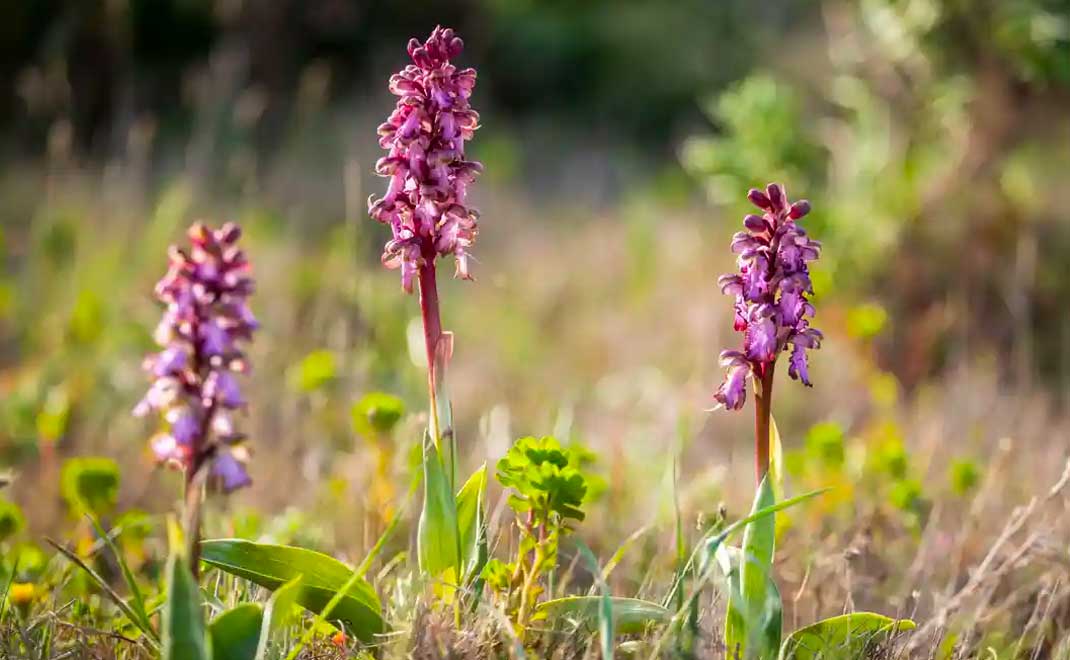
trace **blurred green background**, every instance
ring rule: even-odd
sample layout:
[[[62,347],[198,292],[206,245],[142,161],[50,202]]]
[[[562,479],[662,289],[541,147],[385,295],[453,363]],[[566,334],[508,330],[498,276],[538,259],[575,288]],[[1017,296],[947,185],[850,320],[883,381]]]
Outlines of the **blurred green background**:
[[[139,366],[159,314],[150,289],[166,267],[165,250],[194,218],[242,221],[260,287],[252,303],[264,325],[253,346],[247,421],[255,448],[253,489],[234,499],[262,511],[345,500],[359,516],[372,448],[353,427],[350,408],[368,391],[397,393],[412,413],[405,442],[414,443],[423,399],[416,303],[377,262],[387,231],[365,217],[365,198],[385,187],[370,171],[379,154],[374,129],[393,107],[385,81],[405,63],[405,42],[441,23],[456,28],[468,45],[459,62],[480,70],[473,102],[484,124],[469,148],[487,169],[471,193],[482,214],[474,283],[446,284],[444,323],[457,334],[453,389],[461,440],[472,464],[495,459],[522,432],[584,438],[600,455],[610,488],[622,489],[631,472],[657,483],[673,450],[683,451],[700,500],[747,471],[746,417],[703,412],[721,376],[716,354],[738,342],[715,278],[733,267],[727,240],[741,222],[747,188],[778,180],[815,207],[805,223],[826,248],[816,271],[818,323],[830,339],[816,356],[814,393],[783,381],[776,408],[788,447],[799,447],[810,424],[819,423],[814,448],[855,436],[919,451],[918,481],[946,484],[946,461],[984,458],[1005,435],[1025,436],[1037,449],[1021,474],[1049,465],[1056,449],[1044,443],[1070,395],[1070,204],[1070,2],[1054,0],[675,1],[651,0],[392,2],[329,0],[26,0],[6,3],[0,36],[0,459],[17,474],[12,491],[38,532],[54,528],[63,517],[56,467],[67,455],[108,454],[123,464],[122,502],[161,512],[177,497],[177,477],[154,473],[144,445],[152,430],[128,415],[146,385]],[[278,488],[279,483],[331,483],[332,489]],[[904,482],[903,502],[915,502],[914,481]]]

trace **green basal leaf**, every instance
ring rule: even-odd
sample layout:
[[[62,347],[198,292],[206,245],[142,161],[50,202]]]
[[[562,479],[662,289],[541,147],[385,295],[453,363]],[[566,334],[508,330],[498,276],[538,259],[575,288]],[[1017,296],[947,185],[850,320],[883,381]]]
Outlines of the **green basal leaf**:
[[[258,543],[236,539],[219,539],[202,542],[202,559],[205,563],[269,589],[276,590],[297,577],[302,576],[302,586],[296,598],[296,602],[313,613],[318,613],[353,577],[353,569],[327,555],[302,548]],[[354,581],[333,609],[330,620],[343,622],[358,639],[367,643],[374,641],[374,636],[386,631],[376,590],[363,578]]]
[[[800,629],[791,634],[785,642],[779,656],[781,660],[851,660],[867,656],[879,645],[886,642],[896,634],[915,629],[915,623],[908,619],[895,620],[875,613],[859,612],[834,617],[820,621]]]
[[[423,459],[424,492],[423,507],[418,527],[418,557],[421,571],[432,577],[446,577],[450,580],[457,580],[461,542],[459,535],[457,504],[454,494],[450,488],[450,480],[436,445],[425,436]]]
[[[264,610],[258,603],[242,603],[216,617],[209,626],[212,655],[213,660],[255,660],[257,649],[264,618]]]
[[[742,659],[770,658],[776,655],[781,640],[780,621],[782,607],[779,594],[772,585],[771,574],[775,537],[775,514],[755,519],[747,524],[744,531],[742,554],[740,561],[738,603],[735,598],[730,599],[725,631],[725,641],[730,653],[737,652]],[[768,474],[759,485],[752,509],[754,514],[773,506],[775,502],[771,481]]]
[[[485,526],[485,495],[487,483],[487,466],[485,462],[482,467],[473,473],[458,493],[456,499],[458,529],[460,535],[461,563],[466,581],[478,576],[487,559],[488,549]]]
[[[173,552],[168,561],[167,570],[167,596],[162,615],[162,633],[161,652],[163,660],[210,660],[209,645],[202,613],[199,589],[183,557]]]
[[[725,578],[728,602],[725,625],[726,629],[726,639],[746,640],[748,636],[748,628],[744,613],[744,598],[742,594],[740,578],[740,569],[742,558],[741,548],[720,544],[715,553],[716,562]],[[780,638],[782,625],[782,602],[779,590],[771,574],[767,580],[767,615],[759,624],[758,635],[767,639]],[[744,647],[740,645],[741,658]]]
[[[612,619],[616,632],[624,634],[640,633],[649,624],[668,622],[672,616],[669,610],[655,602],[632,598],[593,596],[572,596],[546,601],[536,607],[536,618],[552,619],[563,617],[594,629],[599,625],[600,611],[608,601],[612,608]]]

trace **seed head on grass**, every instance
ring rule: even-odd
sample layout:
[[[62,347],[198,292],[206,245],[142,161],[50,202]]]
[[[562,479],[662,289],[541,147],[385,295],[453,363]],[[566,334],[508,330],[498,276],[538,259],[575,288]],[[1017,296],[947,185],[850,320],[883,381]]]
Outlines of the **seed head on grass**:
[[[482,164],[465,158],[464,143],[472,138],[478,126],[479,114],[468,105],[476,80],[476,71],[471,68],[459,69],[450,62],[463,51],[463,42],[448,28],[436,27],[425,43],[413,38],[409,41],[407,51],[413,63],[391,77],[388,89],[399,98],[392,114],[378,129],[380,146],[389,153],[376,163],[376,173],[389,179],[387,193],[382,198],[369,197],[369,215],[392,228],[392,239],[385,245],[382,261],[389,268],[400,268],[404,290],[411,293],[414,279],[421,264],[433,262],[437,256],[455,255],[457,277],[469,279],[468,250],[476,239],[478,213],[466,204],[466,189],[482,169]]]
[[[745,335],[742,350],[726,350],[721,353],[721,365],[727,368],[726,377],[714,396],[721,405],[732,410],[740,409],[745,402],[747,381],[771,368],[781,351],[790,350],[789,375],[810,387],[806,350],[820,347],[822,333],[809,325],[815,309],[807,297],[813,293],[807,263],[820,257],[821,243],[810,238],[796,222],[809,213],[811,205],[805,200],[789,203],[783,185],[769,184],[765,191],[752,189],[747,197],[763,214],[749,214],[744,219],[745,230],[734,235],[731,248],[737,257],[739,272],[723,275],[718,282],[723,293],[735,296],[735,329]]]
[[[249,264],[238,244],[242,230],[232,222],[215,231],[198,222],[189,229],[190,248],[171,247],[169,272],[156,284],[155,296],[167,307],[154,335],[162,350],[145,358],[144,368],[153,380],[148,392],[135,409],[135,415],[160,414],[165,428],[152,439],[151,446],[157,461],[179,468],[192,475],[208,462],[211,468],[211,482],[227,493],[252,483],[245,467],[248,452],[242,444],[245,436],[236,430],[232,413],[246,406],[236,375],[246,373],[250,367],[240,344],[251,340],[258,324],[247,303],[253,287]]]

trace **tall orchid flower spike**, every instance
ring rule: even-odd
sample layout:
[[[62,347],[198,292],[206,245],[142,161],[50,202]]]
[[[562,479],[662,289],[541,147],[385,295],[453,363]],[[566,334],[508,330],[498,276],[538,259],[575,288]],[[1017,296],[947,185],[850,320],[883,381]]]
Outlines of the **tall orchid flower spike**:
[[[444,600],[452,600],[458,626],[462,612],[461,598],[450,585],[468,584],[481,573],[480,557],[486,558],[486,536],[481,530],[482,513],[467,520],[463,529],[456,513],[462,506],[482,511],[486,485],[485,466],[476,471],[459,492],[457,447],[446,375],[453,348],[452,334],[443,330],[437,289],[436,260],[441,256],[454,255],[457,278],[470,279],[469,250],[476,240],[478,213],[467,204],[468,188],[483,167],[465,157],[465,144],[478,129],[479,115],[468,104],[477,79],[474,68],[459,69],[450,61],[462,54],[463,42],[451,29],[438,26],[424,43],[412,38],[406,48],[412,63],[390,78],[389,89],[398,99],[392,115],[378,128],[380,145],[389,152],[375,164],[377,173],[389,179],[385,196],[369,198],[369,216],[391,227],[392,239],[385,244],[382,260],[386,267],[400,270],[403,291],[410,292],[418,279],[428,373],[429,409],[428,433],[422,446],[424,498],[417,534],[417,547],[421,572],[438,580]]]
[[[747,198],[761,211],[762,215],[750,214],[744,218],[744,230],[734,235],[730,249],[737,254],[738,272],[724,275],[718,280],[722,292],[735,298],[735,330],[744,334],[741,350],[726,350],[721,353],[721,363],[726,369],[726,377],[714,395],[719,404],[730,410],[738,410],[745,404],[747,382],[754,380],[756,399],[756,469],[759,481],[769,469],[769,434],[773,377],[776,361],[782,352],[789,352],[788,376],[810,386],[807,350],[819,348],[823,334],[809,324],[815,310],[808,298],[813,292],[807,264],[820,256],[821,243],[810,238],[797,222],[810,212],[810,203],[804,200],[789,204],[784,187],[779,184],[769,184],[764,191],[751,189]]]
[[[154,335],[162,350],[145,358],[144,367],[153,383],[133,413],[139,417],[155,413],[161,418],[163,428],[150,442],[157,461],[185,472],[187,515],[199,513],[201,485],[206,482],[209,486],[228,493],[252,483],[245,466],[249,455],[243,443],[245,436],[237,430],[233,414],[246,406],[237,377],[250,369],[241,343],[250,341],[258,324],[247,303],[253,287],[249,264],[238,243],[242,230],[230,223],[215,231],[198,222],[189,229],[190,248],[171,247],[169,272],[156,284],[155,296],[167,307]],[[193,529],[187,530],[193,550],[191,561],[196,573],[197,515],[192,515]]]
[[[378,129],[380,146],[389,153],[376,163],[376,173],[389,179],[387,193],[382,198],[369,197],[369,213],[371,217],[391,227],[393,238],[384,246],[383,263],[390,268],[400,268],[403,288],[411,293],[414,278],[419,273],[423,284],[422,270],[433,269],[436,256],[455,255],[457,276],[470,279],[467,250],[476,239],[478,213],[466,204],[467,187],[482,169],[482,164],[465,158],[464,143],[472,138],[478,126],[479,116],[468,104],[477,78],[473,68],[459,69],[450,62],[463,51],[463,42],[448,28],[436,27],[425,43],[411,39],[407,49],[412,63],[390,78],[389,89],[398,99],[394,112]]]
[[[389,90],[399,98],[392,114],[378,129],[380,146],[389,152],[376,163],[376,172],[390,180],[384,197],[369,197],[369,216],[391,227],[392,239],[386,243],[381,261],[390,269],[400,269],[403,290],[412,293],[414,280],[418,279],[432,401],[432,417],[436,416],[434,400],[438,377],[449,357],[450,345],[444,340],[437,293],[436,258],[453,254],[458,278],[471,279],[468,250],[476,240],[478,212],[467,204],[467,188],[482,170],[482,164],[466,159],[464,146],[478,128],[479,115],[468,103],[475,86],[477,72],[470,68],[459,69],[450,61],[463,51],[463,42],[451,29],[437,26],[425,42],[411,38],[406,49],[412,63],[390,78]]]

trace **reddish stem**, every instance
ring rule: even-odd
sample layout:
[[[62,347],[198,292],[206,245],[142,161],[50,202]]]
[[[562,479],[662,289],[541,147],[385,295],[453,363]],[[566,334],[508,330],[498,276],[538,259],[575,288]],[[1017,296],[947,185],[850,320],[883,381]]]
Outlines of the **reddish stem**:
[[[434,397],[435,385],[435,361],[436,349],[442,333],[437,286],[436,270],[433,258],[425,259],[423,266],[419,266],[420,302],[425,339],[429,379],[429,386],[432,397]]]
[[[775,366],[775,360],[759,364],[757,378],[755,416],[755,457],[756,483],[760,484],[762,480],[769,471],[770,459],[771,406]]]

